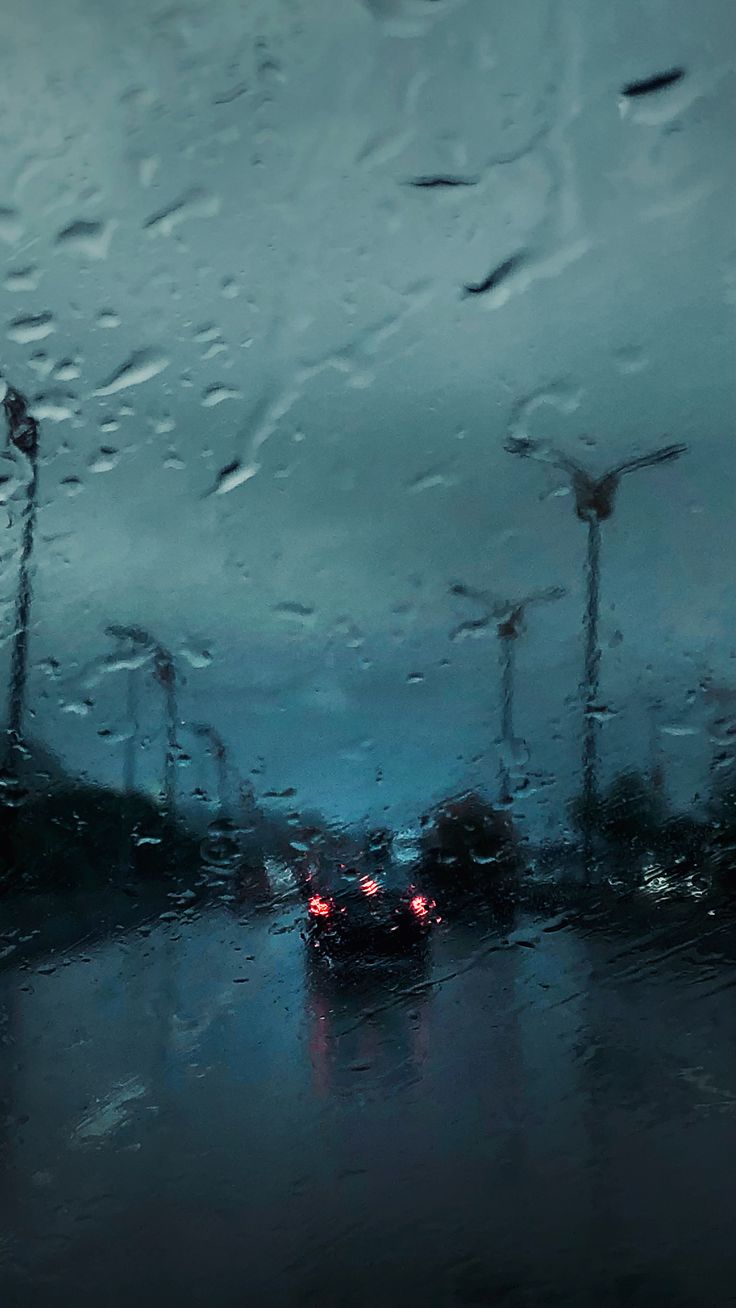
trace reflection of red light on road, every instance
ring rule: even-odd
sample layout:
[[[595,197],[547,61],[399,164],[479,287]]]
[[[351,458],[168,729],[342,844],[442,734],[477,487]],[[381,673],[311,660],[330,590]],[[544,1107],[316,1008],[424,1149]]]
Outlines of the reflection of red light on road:
[[[331,909],[331,904],[319,895],[315,895],[309,898],[308,908],[311,914],[318,917],[326,917],[330,915]]]
[[[361,887],[364,894],[372,897],[379,893],[380,887],[379,883],[375,879],[366,877],[361,880]]]
[[[418,917],[423,918],[428,916],[430,908],[430,902],[426,896],[418,894],[413,896],[410,902],[410,908]]]
[[[320,1094],[325,1095],[330,1091],[330,1043],[329,1010],[328,1005],[318,996],[314,996],[311,1007],[311,1031],[309,1043],[311,1060],[315,1076],[316,1088]]]

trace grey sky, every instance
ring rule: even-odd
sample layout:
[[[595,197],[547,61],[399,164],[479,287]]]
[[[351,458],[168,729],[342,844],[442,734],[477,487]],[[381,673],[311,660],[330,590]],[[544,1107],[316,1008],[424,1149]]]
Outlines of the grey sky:
[[[182,714],[215,722],[245,772],[263,755],[262,782],[349,816],[385,803],[416,808],[446,785],[496,778],[497,656],[492,638],[450,643],[463,607],[447,591],[456,578],[510,595],[562,582],[569,596],[531,616],[519,661],[518,731],[528,740],[531,766],[558,778],[525,804],[559,812],[575,781],[584,533],[557,474],[503,452],[506,433],[518,421],[599,469],[663,441],[687,441],[686,459],[627,480],[603,540],[603,691],[618,715],[604,728],[606,768],[646,756],[639,706],[649,680],[660,687],[673,720],[695,722],[697,737],[668,737],[674,788],[681,802],[702,784],[707,751],[704,708],[685,699],[709,666],[721,681],[734,677],[734,314],[736,306],[733,158],[736,16],[729,0],[624,0],[610,7],[569,0],[491,5],[482,0],[278,0],[171,5],[6,0],[0,55],[2,377],[34,397],[43,426],[42,508],[39,514],[31,696],[39,731],[75,765],[112,779],[120,776],[120,746],[97,732],[122,729],[122,682],[113,674],[89,690],[89,667],[109,650],[106,622],[140,622],[182,653]],[[681,65],[687,75],[660,95],[623,101],[624,84]],[[514,255],[520,264],[487,296],[461,294]],[[1,580],[5,631],[12,615],[14,554],[6,543]],[[440,174],[478,182],[453,189],[412,188],[407,182]],[[132,358],[147,381],[117,389],[116,375]],[[200,779],[194,764],[181,775],[185,788]]]

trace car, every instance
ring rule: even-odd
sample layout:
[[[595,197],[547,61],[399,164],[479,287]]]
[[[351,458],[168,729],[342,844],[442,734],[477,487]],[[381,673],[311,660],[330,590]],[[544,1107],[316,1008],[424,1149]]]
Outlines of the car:
[[[305,936],[314,953],[330,959],[371,957],[408,952],[421,948],[437,918],[435,901],[416,885],[402,880],[395,870],[340,865],[326,872],[314,870],[306,887],[307,924]]]

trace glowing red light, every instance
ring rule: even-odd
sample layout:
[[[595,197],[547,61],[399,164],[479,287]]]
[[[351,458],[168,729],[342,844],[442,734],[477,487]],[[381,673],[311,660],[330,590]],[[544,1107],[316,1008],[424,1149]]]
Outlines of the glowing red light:
[[[373,878],[364,877],[361,882],[361,887],[364,894],[371,897],[377,895],[380,889],[380,885],[378,881]]]
[[[308,901],[309,912],[316,917],[326,917],[330,915],[331,911],[331,904],[319,895],[312,895]]]
[[[424,918],[429,915],[430,907],[430,901],[425,895],[417,894],[412,897],[409,905],[412,911],[420,918]]]

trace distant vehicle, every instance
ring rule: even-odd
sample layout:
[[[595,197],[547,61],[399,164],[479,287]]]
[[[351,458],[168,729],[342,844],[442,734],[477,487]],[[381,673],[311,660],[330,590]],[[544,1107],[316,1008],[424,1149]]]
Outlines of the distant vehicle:
[[[478,899],[492,893],[496,896],[519,870],[520,858],[512,822],[507,812],[497,810],[483,797],[471,791],[443,802],[424,818],[419,867],[422,882],[436,898],[441,907],[449,900],[468,897]]]
[[[314,870],[305,888],[308,920],[305,935],[310,948],[323,957],[335,960],[401,954],[419,949],[426,940],[433,925],[438,921],[434,899],[415,885],[404,881],[391,869],[348,867],[339,864],[328,871]]]

